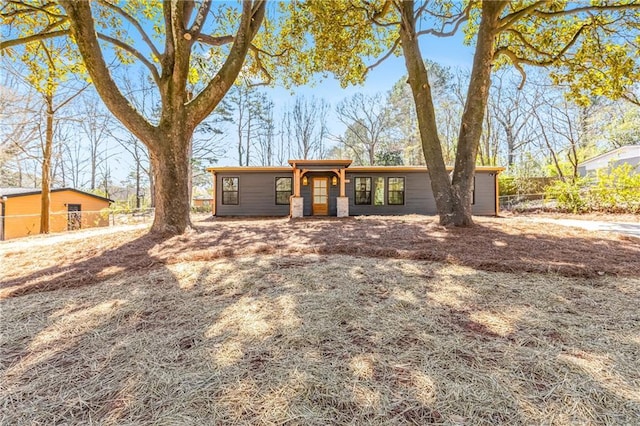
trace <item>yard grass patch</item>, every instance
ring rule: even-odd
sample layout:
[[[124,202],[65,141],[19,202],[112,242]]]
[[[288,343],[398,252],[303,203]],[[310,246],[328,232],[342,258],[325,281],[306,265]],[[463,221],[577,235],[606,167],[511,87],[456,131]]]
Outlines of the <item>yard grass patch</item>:
[[[510,248],[514,259],[524,254],[516,243],[519,231],[532,243],[526,257],[545,265],[541,244],[562,254],[565,269],[547,265],[549,273],[532,272],[522,259],[500,272],[473,262],[460,248],[449,248],[462,230],[449,231],[430,222],[406,219],[323,221],[218,221],[203,223],[195,233],[168,239],[145,237],[138,229],[122,235],[61,245],[47,252],[48,247],[17,255],[18,245],[0,246],[4,259],[20,259],[20,269],[8,263],[1,287],[1,339],[0,420],[1,424],[76,423],[123,424],[499,424],[634,424],[640,416],[640,278],[633,273],[633,242],[587,233],[572,235],[574,245],[607,247],[596,262],[605,262],[616,250],[631,257],[600,274],[592,266],[576,267],[584,259],[572,257],[569,245],[556,245],[549,230],[533,230],[518,222],[481,221],[471,238],[490,237],[487,246]],[[442,261],[419,259],[429,244]],[[410,240],[402,247],[392,237],[400,232]],[[342,230],[340,236],[326,236],[329,228]]]

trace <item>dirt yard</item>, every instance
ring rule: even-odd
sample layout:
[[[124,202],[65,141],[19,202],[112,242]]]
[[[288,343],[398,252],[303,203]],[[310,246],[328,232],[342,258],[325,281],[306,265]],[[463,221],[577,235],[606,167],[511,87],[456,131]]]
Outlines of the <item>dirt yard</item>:
[[[478,226],[470,229],[444,229],[431,218],[417,216],[310,220],[210,220],[196,223],[193,232],[169,239],[145,235],[145,228],[124,228],[115,233],[41,237],[0,243],[3,274],[0,284],[1,334],[0,424],[98,423],[103,424],[533,424],[636,424],[640,417],[640,245],[637,240],[517,219],[477,218]]]

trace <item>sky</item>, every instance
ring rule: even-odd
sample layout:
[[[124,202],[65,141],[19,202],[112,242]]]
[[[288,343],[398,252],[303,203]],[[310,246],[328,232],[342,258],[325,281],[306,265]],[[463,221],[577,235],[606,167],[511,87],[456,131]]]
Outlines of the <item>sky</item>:
[[[309,85],[292,88],[291,90],[280,87],[268,88],[263,89],[274,102],[276,114],[287,106],[293,104],[296,94],[311,97],[322,98],[330,104],[328,122],[329,132],[333,134],[340,134],[344,129],[335,116],[335,108],[338,102],[359,92],[369,95],[373,95],[380,92],[387,93],[406,72],[404,57],[391,56],[378,66],[370,71],[364,84],[342,88],[336,79],[329,77],[313,85]],[[470,69],[473,61],[473,47],[465,46],[463,42],[464,34],[460,30],[455,36],[444,38],[429,36],[423,36],[420,42],[424,59],[434,61],[441,65],[455,68]],[[216,165],[223,166],[237,165],[238,161],[235,146],[237,139],[233,138],[226,153]]]
[[[338,82],[331,77],[314,82],[316,84],[286,89],[281,87],[263,88],[274,103],[275,107],[276,121],[286,107],[293,104],[296,95],[302,95],[308,97],[322,98],[330,104],[328,123],[330,133],[335,135],[343,133],[344,126],[340,124],[335,115],[335,107],[342,100],[359,92],[369,95],[388,92],[392,87],[406,72],[403,57],[391,56],[374,69],[370,71],[364,84],[342,88]],[[463,41],[464,33],[460,30],[455,36],[444,38],[425,36],[421,38],[423,57],[444,66],[457,67],[464,69],[470,69],[473,57],[473,48],[464,45]],[[133,165],[133,161],[126,152],[117,152],[118,161],[112,169],[114,181],[118,183],[128,175]],[[237,165],[236,139],[231,132],[225,142],[226,154],[219,159],[217,165]],[[114,143],[113,150],[119,151],[121,149]],[[370,62],[375,62],[375,58]]]

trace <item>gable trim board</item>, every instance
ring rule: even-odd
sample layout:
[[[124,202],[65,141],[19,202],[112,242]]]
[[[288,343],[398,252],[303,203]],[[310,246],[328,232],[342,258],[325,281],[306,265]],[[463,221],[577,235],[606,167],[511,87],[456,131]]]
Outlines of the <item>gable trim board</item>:
[[[350,160],[290,160],[291,167],[220,167],[207,169],[212,174],[214,189],[212,212],[214,216],[280,216],[303,217],[313,215],[312,184],[313,178],[329,177],[329,197],[328,216],[356,215],[392,215],[415,214],[433,215],[437,214],[427,168],[416,166],[361,166],[349,167]],[[499,211],[497,175],[505,169],[498,167],[476,167],[474,202],[472,209],[474,215],[497,215]],[[293,177],[290,205],[275,204],[276,180],[280,177]],[[356,178],[371,178],[371,199],[370,204],[355,203]],[[223,182],[226,178],[238,178],[238,204],[225,204],[222,200]],[[392,197],[396,204],[389,202],[389,178],[394,186]],[[374,200],[376,193],[378,198]]]

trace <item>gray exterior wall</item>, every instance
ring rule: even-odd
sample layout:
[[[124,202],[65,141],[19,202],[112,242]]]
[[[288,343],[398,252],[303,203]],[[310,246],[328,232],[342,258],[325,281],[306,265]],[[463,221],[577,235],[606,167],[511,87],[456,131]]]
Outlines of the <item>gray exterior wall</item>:
[[[433,215],[437,214],[435,202],[431,189],[431,183],[427,172],[403,172],[381,173],[360,172],[356,173],[347,173],[346,194],[349,198],[349,215],[387,215],[420,214]],[[472,206],[473,215],[495,215],[495,173],[476,172],[475,202]],[[405,181],[405,205],[389,205],[387,198],[387,181],[388,177],[403,177]],[[355,177],[372,177],[372,205],[358,205],[354,204],[355,194]],[[375,190],[375,177],[383,177],[385,184],[385,205],[374,205],[373,201]]]
[[[613,163],[612,168],[614,168],[620,166],[624,164],[628,164],[632,166],[634,169],[635,173],[640,173],[640,157],[632,157],[625,159],[619,160]]]
[[[293,177],[293,172],[255,172],[247,171],[245,172],[217,173],[215,193],[216,199],[216,216],[285,216],[289,215],[290,205],[275,205],[276,200],[275,181],[276,177]],[[222,177],[239,177],[239,205],[228,205],[222,204]]]
[[[387,215],[420,214],[433,215],[437,213],[430,185],[428,173],[423,171],[415,172],[410,171],[382,173],[378,172],[351,172],[347,169],[346,177],[348,181],[345,186],[346,195],[349,199],[349,215]],[[253,172],[249,170],[245,172],[217,172],[216,177],[216,216],[289,216],[289,205],[275,205],[275,177],[293,177],[293,172]],[[495,215],[495,182],[496,172],[476,172],[475,201],[472,207],[473,215]],[[354,205],[355,191],[355,177],[372,177],[372,204],[375,191],[375,177],[385,178],[385,205]],[[332,173],[315,172],[305,174],[309,179],[309,184],[301,187],[301,195],[304,199],[304,216],[312,215],[311,180],[314,176],[325,176],[329,178],[329,216],[335,216],[337,212],[336,199],[339,195],[339,185],[331,186]],[[390,177],[405,177],[405,205],[389,205],[387,199],[386,180]],[[222,205],[222,177],[239,177],[239,205]]]
[[[632,174],[640,173],[640,157],[632,157],[628,158],[622,159],[612,161],[604,166],[601,165],[605,163],[603,161],[598,163],[583,165],[578,166],[578,172],[579,176],[584,177],[588,176],[595,177],[600,169],[609,172],[614,168],[618,167],[622,165],[627,164],[631,165],[633,168]]]

